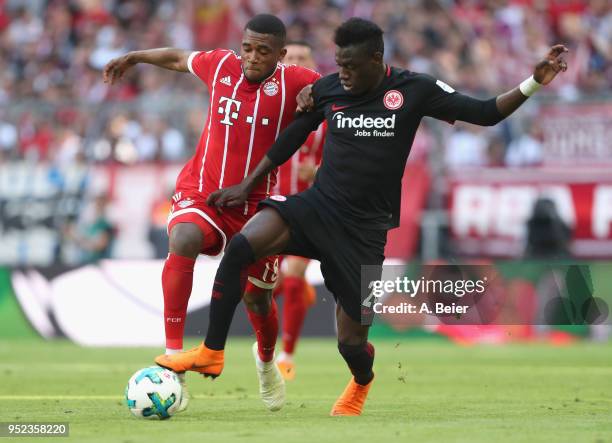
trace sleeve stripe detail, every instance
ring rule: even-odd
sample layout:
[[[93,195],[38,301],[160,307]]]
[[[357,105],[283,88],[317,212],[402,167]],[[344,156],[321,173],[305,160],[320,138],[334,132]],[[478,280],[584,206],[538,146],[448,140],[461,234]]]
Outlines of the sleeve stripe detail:
[[[193,75],[197,77],[197,75],[194,71],[192,64],[193,62],[193,58],[201,51],[193,51],[189,56],[187,61],[187,65],[189,70]]]

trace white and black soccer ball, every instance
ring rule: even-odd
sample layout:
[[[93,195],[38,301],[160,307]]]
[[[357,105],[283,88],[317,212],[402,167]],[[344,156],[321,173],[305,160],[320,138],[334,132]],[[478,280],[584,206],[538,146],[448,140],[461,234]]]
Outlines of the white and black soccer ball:
[[[133,415],[139,418],[156,419],[166,419],[171,417],[177,410],[182,398],[182,388],[180,382],[176,373],[158,366],[152,366],[137,371],[130,379],[125,391],[125,396],[127,405]]]

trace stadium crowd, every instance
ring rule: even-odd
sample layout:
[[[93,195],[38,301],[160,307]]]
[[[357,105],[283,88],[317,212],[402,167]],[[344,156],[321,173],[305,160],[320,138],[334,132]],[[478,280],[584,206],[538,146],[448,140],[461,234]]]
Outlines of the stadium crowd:
[[[109,88],[102,80],[101,69],[110,59],[131,50],[166,46],[201,49],[220,47],[239,48],[240,30],[248,17],[263,10],[276,14],[288,25],[289,39],[310,41],[322,74],[335,71],[333,29],[350,15],[372,18],[385,30],[386,60],[391,64],[434,75],[461,91],[483,96],[497,94],[518,84],[553,42],[562,42],[570,48],[568,73],[541,95],[553,93],[568,101],[598,95],[612,87],[612,4],[606,0],[341,0],[186,0],[178,2],[166,0],[0,0],[0,161],[23,159],[67,164],[78,161],[135,163],[157,161],[184,161],[192,154],[204,120],[205,90],[194,77],[140,66],[118,87]],[[516,119],[496,129],[484,129],[460,124],[442,131],[443,162],[450,168],[472,165],[517,166],[535,164],[539,162],[540,127]],[[123,112],[109,111],[108,102],[123,101]]]

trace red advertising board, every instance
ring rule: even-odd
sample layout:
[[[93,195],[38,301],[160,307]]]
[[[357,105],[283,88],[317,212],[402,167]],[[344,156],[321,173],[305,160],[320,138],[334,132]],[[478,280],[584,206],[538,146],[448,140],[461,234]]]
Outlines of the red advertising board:
[[[449,211],[451,232],[459,252],[466,254],[517,257],[523,254],[525,247],[526,223],[532,212],[535,201],[542,196],[553,200],[560,216],[572,230],[571,252],[578,257],[612,257],[612,173],[609,167],[594,168],[545,168],[523,169],[499,169],[495,168],[463,171],[450,177]]]

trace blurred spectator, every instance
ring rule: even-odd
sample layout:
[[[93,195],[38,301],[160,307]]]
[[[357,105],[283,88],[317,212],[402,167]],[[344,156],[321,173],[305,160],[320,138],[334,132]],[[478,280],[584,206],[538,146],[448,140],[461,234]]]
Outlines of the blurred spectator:
[[[507,166],[515,167],[522,166],[536,166],[542,162],[542,136],[541,129],[536,120],[527,123],[525,129],[520,136],[512,141],[509,145],[506,153],[505,162]]]
[[[456,125],[456,129],[450,136],[448,140],[445,152],[445,160],[446,166],[450,169],[455,169],[465,167],[485,166],[488,162],[487,157],[487,152],[488,140],[485,134],[486,129],[479,126],[458,122]]]
[[[82,216],[75,226],[68,226],[65,233],[68,239],[72,241],[78,248],[80,252],[80,264],[92,263],[105,258],[110,258],[112,249],[113,241],[115,237],[115,229],[109,220],[107,214],[108,196],[104,194],[100,194],[95,197],[92,203],[92,207],[85,211]]]
[[[174,190],[168,190],[168,195],[164,195],[153,203],[151,210],[151,223],[149,227],[149,233],[148,238],[153,247],[155,258],[166,258],[168,254],[168,244],[167,219],[171,209],[171,197]]]
[[[486,154],[487,159],[486,162],[486,166],[491,167],[505,167],[506,145],[504,139],[498,135],[494,135],[488,140],[488,144]]]
[[[109,59],[133,49],[172,46],[188,49],[239,48],[242,26],[251,15],[264,11],[276,14],[287,24],[290,39],[307,39],[316,49],[315,56],[323,74],[335,70],[333,31],[344,19],[356,15],[373,19],[385,30],[386,60],[392,64],[439,77],[456,89],[486,97],[512,87],[525,78],[534,62],[555,42],[563,42],[572,49],[568,55],[569,70],[560,79],[537,95],[556,94],[574,100],[585,94],[596,95],[610,90],[612,83],[612,5],[609,0],[554,0],[542,2],[519,0],[451,0],[443,2],[420,0],[183,0],[0,0],[0,104],[8,109],[0,128],[0,152],[6,153],[16,127],[18,155],[37,160],[49,160],[57,150],[65,161],[73,143],[54,148],[53,143],[65,143],[67,127],[80,139],[81,152],[91,161],[132,163],[154,161],[183,161],[192,153],[204,121],[206,89],[191,75],[180,75],[142,66],[129,73],[120,85],[110,88],[102,82],[101,69]],[[473,136],[479,145],[467,151],[453,149],[452,165],[490,163],[492,153],[496,165],[507,141],[493,139],[482,149],[481,136]],[[538,138],[530,137],[507,149],[506,159],[514,165],[530,165],[538,161],[521,153],[517,162],[514,155]],[[125,109],[128,121],[125,134],[114,131],[117,109]],[[449,132],[453,146],[464,144],[471,132],[462,128],[456,136]],[[79,128],[73,128],[64,113],[79,115]],[[111,102],[122,101],[122,108]]]
[[[0,113],[0,163],[4,159],[9,159],[16,154],[16,149],[18,138],[17,128],[11,123],[2,119],[2,115]]]
[[[161,144],[161,159],[165,161],[180,161],[186,159],[186,152],[185,139],[182,133],[175,128],[168,126],[167,122],[163,121],[159,121],[159,133]]]

